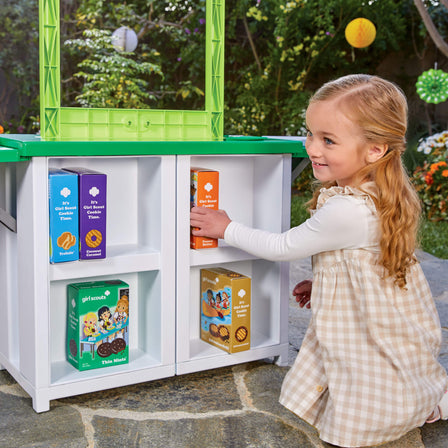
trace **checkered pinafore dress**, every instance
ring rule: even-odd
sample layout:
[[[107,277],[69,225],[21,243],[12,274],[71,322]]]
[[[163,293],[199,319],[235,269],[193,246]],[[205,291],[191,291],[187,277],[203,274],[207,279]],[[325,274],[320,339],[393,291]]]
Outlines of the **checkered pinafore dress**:
[[[295,363],[284,380],[280,400],[283,405],[318,429],[322,440],[342,447],[364,447],[398,439],[407,432],[423,424],[439,402],[447,387],[447,374],[437,360],[441,342],[441,331],[439,319],[429,287],[419,264],[413,265],[407,277],[407,290],[399,289],[390,277],[385,279],[382,267],[376,264],[377,253],[361,249],[324,252],[313,256],[312,318]],[[320,204],[333,192],[326,190]]]

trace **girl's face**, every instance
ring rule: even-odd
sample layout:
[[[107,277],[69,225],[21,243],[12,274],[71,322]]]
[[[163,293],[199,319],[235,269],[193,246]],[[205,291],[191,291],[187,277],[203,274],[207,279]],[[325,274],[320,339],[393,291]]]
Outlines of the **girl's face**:
[[[338,98],[314,102],[308,107],[306,115],[307,130],[306,149],[312,164],[314,176],[321,182],[336,181],[339,187],[350,186],[356,173],[368,163],[369,144],[364,139],[360,127],[349,119],[341,110],[338,104]]]
[[[86,318],[84,322],[85,326],[90,327],[96,326],[95,325],[96,323],[96,319],[90,318],[91,319]]]

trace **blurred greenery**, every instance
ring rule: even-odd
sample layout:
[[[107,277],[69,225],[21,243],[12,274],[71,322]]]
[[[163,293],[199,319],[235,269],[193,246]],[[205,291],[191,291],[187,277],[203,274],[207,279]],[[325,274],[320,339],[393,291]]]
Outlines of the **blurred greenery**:
[[[305,221],[309,218],[309,213],[307,209],[306,203],[311,199],[311,193],[297,193],[292,195],[291,202],[291,227],[295,227],[299,225]]]
[[[381,74],[398,83],[418,106],[410,108],[410,153],[407,159],[412,168],[415,163],[413,152],[417,140],[429,131],[445,126],[437,121],[435,105],[426,105],[415,96],[416,77],[436,61],[441,69],[448,62],[440,55],[429,37],[412,0],[227,0],[225,15],[225,74],[224,133],[250,135],[303,135],[304,111],[310,94],[325,81],[347,73],[360,72]],[[150,0],[60,0],[61,32],[61,93],[63,106],[81,105],[91,107],[101,104],[121,108],[204,109],[204,60],[205,0],[167,0],[163,2]],[[38,91],[38,17],[36,0],[18,0],[6,3],[0,10],[1,31],[0,66],[0,90],[0,123],[9,132],[31,132],[39,114]],[[347,24],[356,17],[366,17],[375,23],[377,31],[375,42],[367,48],[353,49],[346,40],[344,31]],[[111,33],[122,25],[131,28],[138,34],[139,44],[134,52],[118,54],[111,44]],[[443,38],[448,31],[448,16],[441,5],[431,5],[430,12]],[[414,69],[421,64],[422,70]]]
[[[442,221],[436,222],[423,219],[420,230],[420,245],[423,250],[439,258],[448,259],[448,221]]]

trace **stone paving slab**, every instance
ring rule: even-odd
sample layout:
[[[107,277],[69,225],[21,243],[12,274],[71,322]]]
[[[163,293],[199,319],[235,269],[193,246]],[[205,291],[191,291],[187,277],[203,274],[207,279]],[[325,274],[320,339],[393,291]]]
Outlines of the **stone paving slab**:
[[[165,392],[173,389],[171,384],[175,378],[158,381],[162,387],[152,389],[143,384],[139,394],[139,385],[109,390],[101,408],[102,392],[53,401],[50,412],[38,414],[32,410],[30,398],[16,395],[18,391],[6,372],[0,372],[0,409],[0,434],[5,435],[0,440],[0,446],[13,448],[34,447],[102,448],[115,447],[130,447],[235,448],[327,448],[331,447],[319,439],[317,431],[281,406],[278,401],[281,384],[288,368],[277,366],[266,361],[261,361],[212,371],[216,389],[210,397],[207,381],[210,377],[210,371],[179,377],[186,387],[181,387],[177,398]],[[418,428],[396,442],[383,445],[384,448],[438,448],[445,445],[423,445],[421,432]],[[435,440],[439,442],[441,432],[447,430],[447,424],[443,422],[437,426],[432,426],[426,434],[428,441]],[[182,408],[184,390],[198,399],[199,405]],[[239,399],[226,404],[226,396],[230,388],[237,391]],[[214,406],[217,395],[223,408]],[[177,410],[172,410],[167,403],[176,404]],[[125,407],[131,402],[131,410]],[[139,400],[143,405],[135,405]],[[155,389],[159,392],[154,396]]]
[[[237,416],[219,417],[213,417],[202,419],[184,419],[173,421],[148,420],[141,422],[136,422],[131,420],[111,419],[104,417],[95,417],[93,424],[95,428],[95,440],[103,447],[114,447],[118,448],[134,446],[161,447],[171,446],[176,447],[195,448],[202,447],[212,448],[233,447],[237,448],[242,447],[267,448],[274,447],[295,448],[299,447],[308,448],[314,448],[313,444],[293,427],[285,424],[282,420],[252,412],[248,412]]]
[[[39,414],[35,413],[31,406],[31,399],[0,392],[0,446],[13,448],[38,447],[56,447],[79,448],[87,446],[84,434],[84,426],[79,413],[75,408],[68,406],[57,406],[51,412]],[[1,372],[0,376],[2,380],[7,374]]]
[[[166,412],[174,413],[179,412],[192,413],[220,412],[243,409],[240,398],[234,383],[234,375],[230,367],[219,369],[219,376],[216,370],[212,370],[134,385],[66,398],[59,401],[65,404],[73,404],[81,406],[87,404],[90,410],[107,409],[115,411],[124,411],[161,413]]]

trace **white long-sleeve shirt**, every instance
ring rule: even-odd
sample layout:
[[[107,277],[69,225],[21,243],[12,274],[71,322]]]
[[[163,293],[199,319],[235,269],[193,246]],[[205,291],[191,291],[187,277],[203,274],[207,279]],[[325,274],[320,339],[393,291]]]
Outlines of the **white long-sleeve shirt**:
[[[329,198],[322,207],[318,208],[306,222],[285,232],[280,234],[254,229],[233,221],[228,226],[225,231],[224,238],[228,244],[239,248],[260,258],[275,261],[290,261],[310,256],[317,253],[339,249],[357,249],[362,248],[378,251],[378,219],[374,211],[374,206],[370,196],[355,196],[348,194],[344,194],[344,189],[337,187],[332,187],[340,190],[341,194],[337,194]]]

